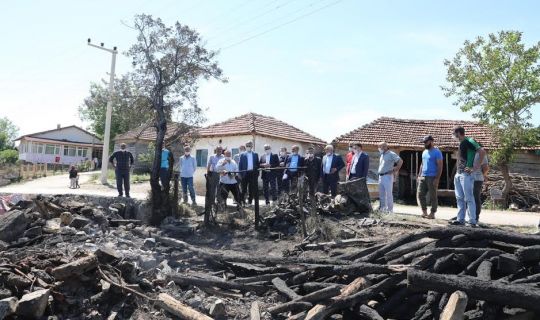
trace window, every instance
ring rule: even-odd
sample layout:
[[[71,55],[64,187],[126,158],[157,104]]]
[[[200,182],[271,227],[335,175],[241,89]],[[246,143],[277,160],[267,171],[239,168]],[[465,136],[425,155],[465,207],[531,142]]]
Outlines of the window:
[[[37,154],[42,154],[44,150],[43,150],[44,145],[42,144],[37,143],[33,143],[32,146],[32,153]]]
[[[60,146],[58,145],[53,145],[47,144],[45,147],[45,154],[49,154],[54,155],[60,154]]]
[[[78,157],[82,157],[86,158],[87,156],[87,148],[77,147],[77,155]]]
[[[76,156],[76,149],[77,148],[73,147],[64,146],[64,156],[69,156],[73,157]]]
[[[196,158],[197,166],[200,167],[206,167],[208,160],[208,150],[206,149],[199,149],[197,150],[196,151]]]

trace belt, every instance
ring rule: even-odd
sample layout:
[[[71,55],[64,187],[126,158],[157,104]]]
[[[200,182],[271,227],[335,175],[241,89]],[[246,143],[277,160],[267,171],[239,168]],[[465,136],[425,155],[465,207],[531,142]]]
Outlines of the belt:
[[[383,176],[389,174],[393,172],[393,170],[383,173],[379,173],[379,176]]]

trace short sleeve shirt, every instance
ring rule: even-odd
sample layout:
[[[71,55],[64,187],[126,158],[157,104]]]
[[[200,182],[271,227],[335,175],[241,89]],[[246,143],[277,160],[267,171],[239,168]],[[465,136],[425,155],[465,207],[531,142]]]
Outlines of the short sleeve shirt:
[[[380,159],[378,171],[379,174],[385,174],[391,172],[393,169],[395,164],[401,160],[401,159],[395,152],[391,151],[386,151],[385,153],[381,154]]]
[[[479,168],[478,169],[473,171],[472,175],[473,175],[475,181],[484,181],[484,177],[482,169],[482,166],[490,164],[489,163],[488,159],[487,154],[481,164],[482,165],[478,165]],[[480,158],[479,153],[476,153],[475,155],[474,162],[474,166],[478,166],[476,165],[479,164]]]
[[[161,168],[169,168],[169,156],[170,152],[168,149],[164,149],[162,150],[161,159]]]
[[[468,137],[464,137],[466,138],[460,143],[459,148],[459,155],[458,172],[461,173],[467,168],[472,168],[474,163],[474,158],[477,150],[481,147],[474,139]]]
[[[422,176],[429,177],[436,177],[438,172],[437,161],[443,159],[442,152],[437,148],[430,148],[432,149],[427,149],[423,151],[422,156]]]

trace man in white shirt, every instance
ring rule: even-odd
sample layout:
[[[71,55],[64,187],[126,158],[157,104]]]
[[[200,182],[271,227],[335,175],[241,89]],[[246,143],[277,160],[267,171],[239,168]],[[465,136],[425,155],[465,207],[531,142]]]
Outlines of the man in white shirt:
[[[229,192],[232,193],[234,199],[238,206],[240,205],[240,197],[239,193],[238,182],[236,179],[236,172],[238,171],[238,167],[235,161],[231,157],[231,151],[227,150],[224,153],[224,158],[219,161],[216,167],[217,172],[219,172],[220,176],[220,197],[225,204],[228,197]]]
[[[379,177],[379,199],[380,203],[379,208],[380,212],[393,213],[393,186],[395,177],[397,176],[402,165],[403,161],[397,154],[390,150],[386,142],[382,142],[378,144],[380,157],[378,173]]]

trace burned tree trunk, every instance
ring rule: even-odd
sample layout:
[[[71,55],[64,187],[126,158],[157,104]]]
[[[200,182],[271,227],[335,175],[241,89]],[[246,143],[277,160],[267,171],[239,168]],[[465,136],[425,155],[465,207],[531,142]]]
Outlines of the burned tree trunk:
[[[412,288],[416,289],[431,290],[449,293],[460,290],[464,292],[471,298],[493,302],[502,305],[507,305],[525,308],[536,312],[540,312],[540,292],[528,286],[524,285],[507,284],[483,280],[473,277],[468,276],[442,275],[413,269],[409,269],[407,275],[408,285]]]
[[[165,216],[170,214],[171,210],[168,192],[168,188],[161,188],[159,178],[161,163],[161,158],[162,150],[167,129],[167,123],[164,108],[163,94],[158,94],[157,101],[153,104],[156,111],[156,120],[155,124],[156,128],[156,139],[154,149],[154,160],[152,164],[151,176],[150,180],[152,199],[152,210],[151,223],[154,225],[159,225]]]

